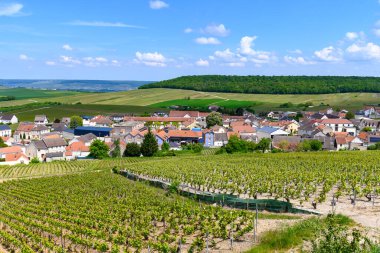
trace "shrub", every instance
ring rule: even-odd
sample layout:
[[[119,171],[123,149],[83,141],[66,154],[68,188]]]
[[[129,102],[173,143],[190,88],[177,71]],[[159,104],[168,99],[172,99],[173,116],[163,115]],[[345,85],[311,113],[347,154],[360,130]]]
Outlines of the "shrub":
[[[129,157],[139,157],[141,154],[140,146],[136,143],[130,143],[126,145],[126,150],[125,148],[124,156]]]

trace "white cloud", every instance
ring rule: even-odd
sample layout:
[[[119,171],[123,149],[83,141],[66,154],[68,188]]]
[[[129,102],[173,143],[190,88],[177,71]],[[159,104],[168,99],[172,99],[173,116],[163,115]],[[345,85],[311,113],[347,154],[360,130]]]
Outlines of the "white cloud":
[[[241,55],[247,56],[248,60],[254,62],[258,64],[270,63],[276,60],[276,58],[273,53],[265,51],[258,51],[254,49],[253,50],[254,43],[253,43],[257,38],[257,36],[246,36],[241,38],[239,51]]]
[[[217,38],[211,37],[200,37],[196,39],[195,38],[195,42],[199,44],[205,45],[207,44],[216,45],[221,43]]]
[[[45,64],[49,66],[55,66],[56,64],[56,62],[52,61],[46,61]]]
[[[316,62],[306,60],[305,58],[300,56],[296,57],[289,56],[285,56],[284,59],[285,62],[292,64],[309,65],[313,64]]]
[[[208,67],[209,66],[209,62],[206,60],[200,59],[194,63],[198,66],[204,67]]]
[[[102,65],[108,65],[106,64],[110,61],[106,58],[102,57],[84,57],[83,60],[85,66],[94,67],[96,67]]]
[[[151,53],[146,53],[136,52],[136,57],[135,62],[144,64],[144,65],[148,66],[161,67],[165,67],[166,65],[167,59],[161,54],[157,52]]]
[[[224,37],[228,35],[230,31],[222,24],[217,25],[213,24],[214,25],[208,25],[206,28],[202,29],[202,32],[208,34],[215,36]]]
[[[74,49],[68,44],[66,44],[62,46],[63,49],[67,51],[71,51]]]
[[[169,6],[170,5],[165,2],[160,0],[153,0],[149,2],[149,5],[151,9],[155,9],[158,10],[156,9],[168,8]]]
[[[126,28],[130,28],[145,29],[145,27],[141,26],[127,24],[119,22],[113,22],[95,21],[84,21],[76,20],[78,21],[73,21],[66,23],[66,24],[74,26],[79,26],[98,27],[107,27]]]
[[[73,65],[81,64],[81,61],[70,56],[66,56],[62,55],[64,56],[60,56],[60,61],[63,63],[70,65],[70,66]]]
[[[186,28],[185,30],[184,28],[184,33],[192,33],[193,31],[193,29],[191,28]]]
[[[359,34],[355,32],[347,32],[345,37],[349,40],[354,40],[358,38],[359,36]]]
[[[20,60],[24,61],[31,60],[31,58],[30,58],[25,54],[20,54],[19,57]]]
[[[0,16],[15,16],[22,13],[21,12],[23,5],[18,3],[13,3],[9,4],[0,4]]]
[[[117,67],[121,66],[121,63],[117,60],[111,60],[111,65],[114,66],[119,66]]]
[[[342,59],[343,53],[341,49],[333,47],[334,46],[330,46],[317,51],[316,52],[315,50],[314,55],[321,60],[329,62],[334,62],[341,61]]]
[[[371,42],[366,44],[362,45],[355,43],[350,46],[346,49],[346,51],[349,55],[359,59],[366,60],[380,60],[380,46]]]
[[[223,66],[240,67],[245,66],[246,63],[252,62],[258,65],[271,63],[277,61],[276,57],[273,53],[264,51],[258,51],[253,49],[253,42],[257,37],[250,37],[246,36],[241,39],[240,43],[240,47],[235,52],[228,48],[222,51],[215,51],[213,55],[208,57],[210,60],[217,61],[221,61]]]

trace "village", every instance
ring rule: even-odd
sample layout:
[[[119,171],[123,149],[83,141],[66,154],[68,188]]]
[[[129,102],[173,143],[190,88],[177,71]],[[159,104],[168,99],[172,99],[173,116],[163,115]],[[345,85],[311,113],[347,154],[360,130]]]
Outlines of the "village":
[[[286,152],[295,151],[301,142],[308,140],[317,140],[321,142],[323,150],[328,151],[351,150],[366,150],[380,141],[380,107],[372,106],[367,106],[355,113],[353,118],[348,119],[349,112],[345,110],[335,111],[331,108],[316,112],[307,111],[297,112],[271,111],[263,117],[247,112],[240,116],[221,115],[222,119],[222,124],[207,127],[206,118],[213,112],[185,111],[156,112],[146,117],[139,117],[119,114],[115,115],[81,116],[82,124],[74,129],[70,128],[70,116],[52,122],[44,115],[36,115],[34,122],[18,122],[17,115],[7,114],[0,114],[0,135],[4,143],[4,147],[0,149],[0,165],[28,164],[33,160],[41,162],[48,162],[62,160],[89,159],[91,142],[97,139],[103,141],[109,148],[110,153],[115,147],[115,141],[118,140],[122,155],[127,144],[132,143],[141,144],[150,129],[153,133],[160,148],[164,143],[168,143],[170,150],[181,150],[185,145],[199,143],[206,149],[220,148],[226,145],[232,136],[236,136],[243,140],[257,143],[264,138],[271,139],[270,149],[279,149]],[[18,124],[17,128],[13,133],[9,124]]]

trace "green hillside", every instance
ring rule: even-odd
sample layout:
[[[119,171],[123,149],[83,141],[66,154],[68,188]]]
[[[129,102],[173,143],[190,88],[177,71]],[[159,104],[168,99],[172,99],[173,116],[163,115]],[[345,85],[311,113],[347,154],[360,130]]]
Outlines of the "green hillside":
[[[181,89],[214,92],[242,93],[263,94],[326,94],[337,93],[360,92],[367,92],[380,93],[380,77],[330,76],[236,76],[214,75],[204,75],[202,76],[185,76],[141,86],[138,89],[159,88],[164,88]]]

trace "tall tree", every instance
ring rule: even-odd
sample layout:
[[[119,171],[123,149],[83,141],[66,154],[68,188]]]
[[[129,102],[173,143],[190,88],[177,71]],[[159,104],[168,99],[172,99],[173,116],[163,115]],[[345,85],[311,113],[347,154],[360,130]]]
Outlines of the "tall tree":
[[[108,151],[109,153],[109,147],[103,141],[99,140],[94,140],[90,146],[90,152],[89,156],[98,159],[103,159],[109,157]]]
[[[70,119],[70,128],[73,129],[74,129],[80,126],[83,126],[83,119],[79,116],[72,116]]]
[[[144,140],[141,146],[141,151],[142,155],[146,157],[150,157],[154,155],[158,150],[158,144],[156,139],[150,129],[149,129],[148,133],[144,136]]]
[[[129,157],[139,157],[141,155],[141,151],[140,146],[136,143],[128,143],[126,146],[126,148],[124,152],[124,156]]]
[[[119,139],[117,140],[115,140],[114,143],[115,147],[112,151],[112,157],[115,158],[121,157],[120,141]]]
[[[223,125],[223,121],[222,116],[220,113],[216,112],[211,112],[206,118],[206,123],[208,128],[217,125]]]

